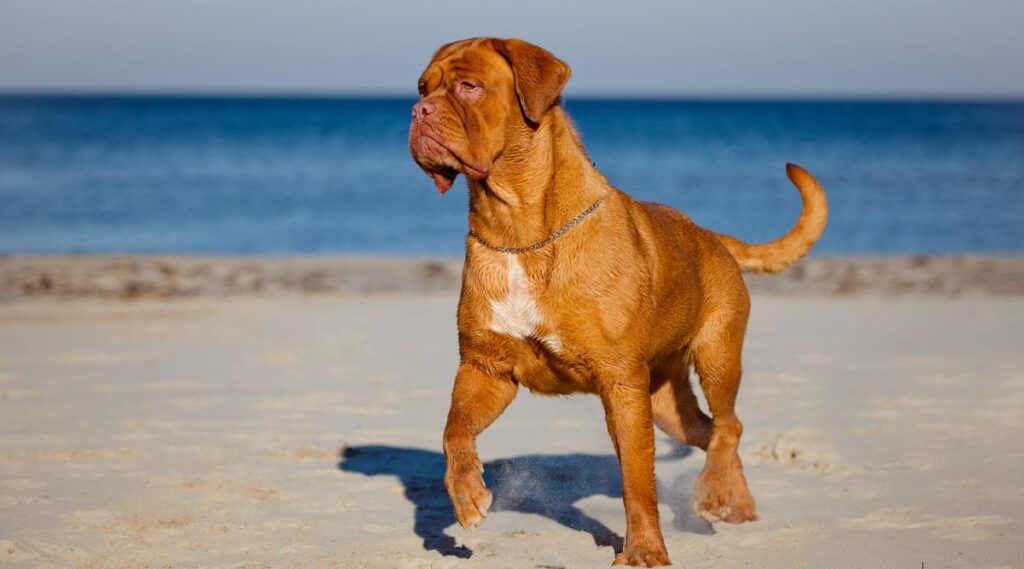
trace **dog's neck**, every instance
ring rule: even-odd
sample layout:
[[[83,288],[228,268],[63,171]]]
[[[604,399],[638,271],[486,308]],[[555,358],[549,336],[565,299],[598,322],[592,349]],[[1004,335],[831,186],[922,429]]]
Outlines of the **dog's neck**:
[[[512,133],[511,139],[493,165],[486,180],[469,180],[469,222],[470,230],[494,246],[525,247],[541,241],[595,202],[606,189],[604,179],[590,161],[569,118],[559,105],[549,111],[535,130],[523,125],[520,132]]]

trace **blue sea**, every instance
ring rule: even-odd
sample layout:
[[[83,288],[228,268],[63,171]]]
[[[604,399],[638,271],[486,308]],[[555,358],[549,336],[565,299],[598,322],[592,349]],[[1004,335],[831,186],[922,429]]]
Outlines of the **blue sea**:
[[[465,181],[441,198],[409,157],[406,145],[410,100],[336,98],[48,97],[0,97],[0,253],[179,252],[263,254],[388,253],[459,254],[467,227]],[[752,241],[771,239],[785,231],[799,213],[800,197],[785,177],[784,164],[791,160],[810,170],[826,188],[832,209],[829,223],[816,253],[939,253],[1024,251],[1024,104],[997,103],[632,100],[591,100],[568,97],[566,104],[592,157],[612,183],[639,199],[660,201],[684,210],[699,224]]]

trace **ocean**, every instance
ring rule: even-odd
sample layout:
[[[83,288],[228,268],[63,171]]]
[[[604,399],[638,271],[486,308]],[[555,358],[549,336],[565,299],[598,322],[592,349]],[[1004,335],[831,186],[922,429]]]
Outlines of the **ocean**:
[[[462,179],[442,198],[409,157],[406,145],[411,99],[359,98],[91,97],[0,96],[0,253],[189,252],[240,254],[456,254],[462,251],[467,224],[466,188]],[[1024,105],[1020,103],[606,100],[568,98],[565,103],[592,158],[612,183],[638,199],[660,201],[681,209],[699,224],[755,242],[782,234],[799,215],[800,197],[785,177],[784,163],[794,161],[814,173],[829,194],[831,218],[815,254],[1024,252]]]

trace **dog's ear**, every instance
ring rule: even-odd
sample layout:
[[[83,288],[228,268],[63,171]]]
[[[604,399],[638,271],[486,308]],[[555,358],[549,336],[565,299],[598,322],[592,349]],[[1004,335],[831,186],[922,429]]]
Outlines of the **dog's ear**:
[[[547,110],[558,101],[563,88],[570,77],[571,71],[568,65],[543,48],[518,39],[494,39],[492,44],[495,50],[508,60],[513,72],[516,94],[525,117],[533,124],[539,124]]]

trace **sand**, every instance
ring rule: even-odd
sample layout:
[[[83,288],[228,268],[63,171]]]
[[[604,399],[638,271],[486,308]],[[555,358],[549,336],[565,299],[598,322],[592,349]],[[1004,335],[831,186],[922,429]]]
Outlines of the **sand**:
[[[68,299],[94,298],[117,299],[270,296],[285,294],[309,294],[458,291],[461,279],[461,257],[370,257],[346,256],[272,257],[103,255],[99,256],[0,256],[0,302],[47,298]],[[779,275],[748,277],[751,291],[785,295],[872,295],[897,296],[916,295],[958,297],[967,295],[1024,296],[1024,256],[995,255],[921,256],[881,256],[809,257]]]
[[[443,491],[440,440],[457,355],[454,322],[456,295],[448,284],[417,291],[394,287],[331,290],[317,294],[201,294],[110,300],[96,296],[21,295],[0,304],[0,567],[480,567],[572,568],[608,566],[625,530],[618,475],[598,402],[594,397],[546,398],[524,392],[479,442],[496,505],[476,534],[456,526]],[[835,568],[1023,567],[1024,547],[1024,297],[978,289],[952,295],[939,289],[898,294],[756,289],[738,411],[747,428],[741,450],[762,520],[752,524],[709,526],[688,511],[692,482],[703,463],[703,452],[676,447],[659,433],[657,466],[663,527],[670,556],[678,567]]]

